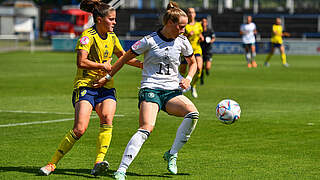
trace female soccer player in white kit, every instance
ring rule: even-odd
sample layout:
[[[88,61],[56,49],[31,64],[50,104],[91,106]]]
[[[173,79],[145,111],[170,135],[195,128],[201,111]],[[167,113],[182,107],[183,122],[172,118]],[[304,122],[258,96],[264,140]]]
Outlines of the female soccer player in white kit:
[[[164,153],[163,157],[168,163],[167,168],[171,174],[177,174],[177,169],[176,162],[178,152],[188,140],[196,125],[199,115],[198,111],[193,103],[186,97],[182,93],[181,89],[187,89],[197,69],[196,61],[193,54],[193,50],[187,38],[182,35],[188,22],[188,18],[184,11],[177,7],[177,5],[170,1],[166,13],[163,17],[163,21],[164,27],[158,31],[146,36],[134,44],[129,51],[112,66],[112,70],[109,75],[112,76],[122,67],[125,62],[141,54],[144,54],[144,65],[142,75],[141,88],[139,94],[139,129],[132,137],[128,143],[122,158],[119,168],[115,174],[115,179],[126,179],[125,173],[127,169],[139,152],[144,142],[145,142],[155,126],[157,114],[161,109],[171,115],[184,118],[176,133],[176,137],[170,150]],[[178,68],[180,64],[180,56],[181,52],[185,57],[189,65],[189,71],[186,78],[182,78],[179,74]],[[100,81],[106,81],[105,77]]]
[[[242,36],[243,46],[245,49],[245,54],[247,62],[248,68],[254,67],[255,69],[257,66],[257,64],[255,60],[256,53],[255,42],[255,35],[257,32],[255,23],[252,22],[252,18],[251,16],[247,16],[247,21],[246,23],[241,25],[240,28],[240,33]]]

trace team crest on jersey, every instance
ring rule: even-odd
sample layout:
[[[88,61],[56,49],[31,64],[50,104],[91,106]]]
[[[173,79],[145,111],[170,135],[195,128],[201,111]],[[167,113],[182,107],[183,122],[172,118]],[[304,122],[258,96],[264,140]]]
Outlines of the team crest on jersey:
[[[141,41],[137,41],[132,47],[134,49],[136,49],[140,47],[141,45]]]
[[[84,36],[80,39],[80,43],[83,45],[87,45],[88,44],[90,39],[88,38],[90,37]]]
[[[85,90],[81,91],[81,96],[85,96],[87,92],[88,91]]]
[[[155,97],[155,94],[153,92],[149,92],[151,93],[148,93],[148,97],[153,98]]]

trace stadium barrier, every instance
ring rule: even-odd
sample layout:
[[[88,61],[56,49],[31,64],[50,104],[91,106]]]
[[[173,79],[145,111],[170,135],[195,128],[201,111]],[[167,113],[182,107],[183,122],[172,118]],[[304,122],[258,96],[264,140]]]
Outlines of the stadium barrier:
[[[320,55],[320,41],[295,41],[291,40],[289,41],[285,41],[284,46],[285,44],[286,53],[289,54],[315,55]],[[241,41],[216,41],[213,45],[211,50],[213,54],[243,54],[244,52]],[[77,41],[77,39],[65,38],[61,37],[52,38],[52,49],[55,51],[74,51]],[[256,50],[258,54],[265,54],[270,52],[271,46],[270,41],[261,41],[256,43]],[[137,40],[120,40],[120,43],[126,52]],[[276,53],[280,53],[277,50]]]

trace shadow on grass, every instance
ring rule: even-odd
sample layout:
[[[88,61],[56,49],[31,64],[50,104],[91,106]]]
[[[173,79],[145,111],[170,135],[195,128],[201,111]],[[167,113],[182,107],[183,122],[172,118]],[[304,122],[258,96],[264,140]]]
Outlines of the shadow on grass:
[[[90,170],[92,169],[56,169],[53,174],[60,175],[72,176],[88,178],[95,178],[94,176],[90,175]],[[16,167],[12,166],[10,167],[0,167],[0,173],[3,172],[19,172],[33,174],[36,176],[43,176],[39,174],[39,171],[40,167],[30,166],[20,166]],[[129,176],[145,177],[164,178],[173,178],[173,176],[188,176],[191,174],[187,173],[179,173],[175,175],[169,174],[170,173],[156,174],[140,174],[129,172],[127,172],[126,175]],[[109,169],[108,171],[100,175],[106,177],[113,178],[113,175],[116,170],[111,170]]]
[[[179,173],[175,175],[169,174],[171,173],[155,174],[139,174],[131,172],[127,172],[126,174],[128,177],[132,176],[143,177],[147,177],[162,178],[173,178],[173,176],[188,176],[191,174],[187,173]],[[107,173],[107,176],[112,177],[113,177],[113,174],[117,171],[111,170],[109,169]]]
[[[95,178],[91,175],[90,174],[90,169],[56,169],[53,174],[65,175],[69,176],[73,176],[89,178]],[[10,172],[8,171],[15,172],[21,172],[26,173],[33,174],[36,176],[43,176],[39,174],[39,171],[40,167],[30,166],[20,166],[16,167],[12,166],[10,167],[0,167],[0,172]]]

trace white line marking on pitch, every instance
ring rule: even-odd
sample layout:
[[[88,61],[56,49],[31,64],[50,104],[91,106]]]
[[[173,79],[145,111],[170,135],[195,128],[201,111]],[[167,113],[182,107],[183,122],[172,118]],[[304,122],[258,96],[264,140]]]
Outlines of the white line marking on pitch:
[[[59,122],[70,121],[75,119],[73,118],[66,118],[64,119],[50,120],[44,121],[40,121],[28,122],[20,123],[6,124],[0,125],[0,129],[2,127],[8,127],[21,126],[28,125],[39,124],[43,124]],[[0,110],[0,112],[6,112],[19,113],[23,113],[40,114],[58,114],[69,115],[74,113],[63,113],[47,112],[29,111],[14,111],[4,110]],[[124,115],[120,115],[116,114],[115,117],[124,117]],[[98,118],[98,116],[92,115],[91,118]]]
[[[0,110],[0,112],[4,112],[15,113],[23,113],[38,114],[55,114],[68,115],[73,114],[75,113],[71,113],[55,112],[49,112],[33,111],[28,111],[12,110]]]

